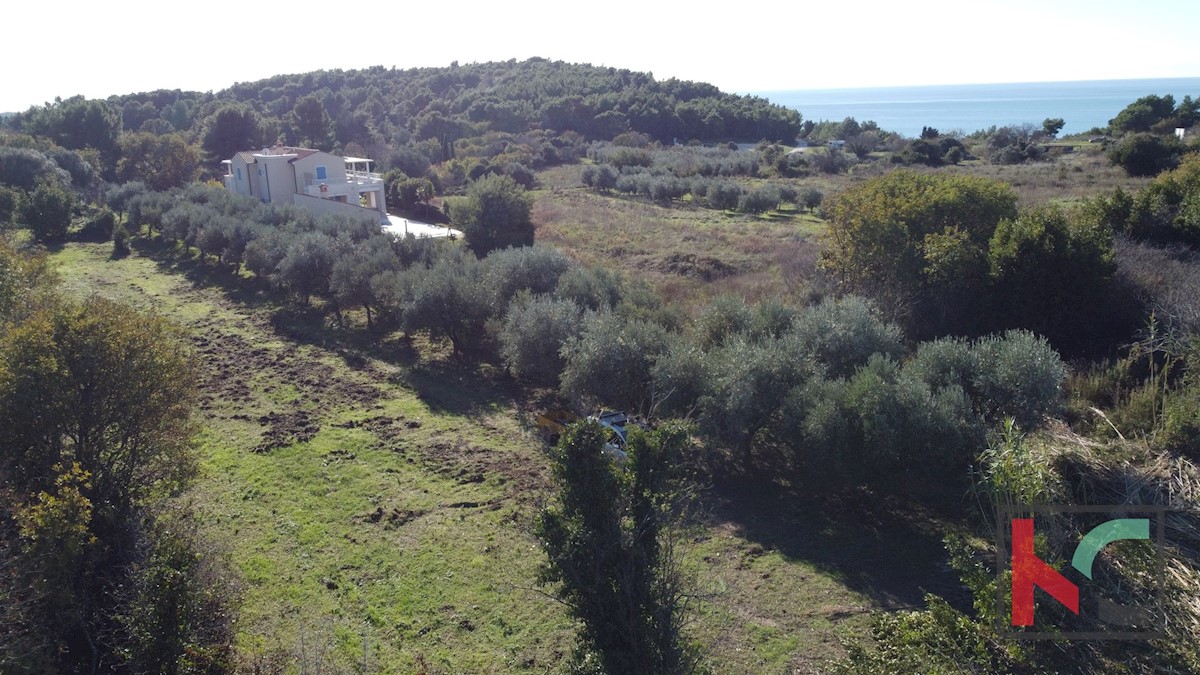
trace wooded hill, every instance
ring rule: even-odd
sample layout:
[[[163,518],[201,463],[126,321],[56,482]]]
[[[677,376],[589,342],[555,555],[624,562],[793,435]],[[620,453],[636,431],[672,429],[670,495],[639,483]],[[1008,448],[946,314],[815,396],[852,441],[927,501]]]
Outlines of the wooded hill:
[[[119,114],[122,131],[177,132],[202,138],[209,153],[223,152],[238,143],[243,147],[276,141],[340,150],[353,143],[379,158],[390,148],[414,145],[433,163],[452,157],[454,140],[484,135],[490,131],[516,133],[543,130],[552,136],[574,131],[589,140],[607,140],[627,131],[637,131],[660,141],[792,140],[801,128],[801,114],[758,97],[726,94],[710,84],[673,79],[657,80],[650,73],[534,59],[402,70],[374,67],[363,70],[335,70],[286,75],[240,84],[216,93],[163,90],[109,97],[106,102]],[[34,133],[55,106],[35,107],[17,116],[16,125]]]

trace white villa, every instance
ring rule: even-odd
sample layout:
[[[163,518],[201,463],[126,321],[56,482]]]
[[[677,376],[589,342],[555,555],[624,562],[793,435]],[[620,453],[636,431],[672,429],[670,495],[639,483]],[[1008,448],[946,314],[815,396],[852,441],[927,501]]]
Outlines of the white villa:
[[[371,172],[371,160],[357,157],[342,157],[314,149],[278,146],[258,151],[239,152],[232,160],[223,160],[227,172],[223,179],[226,189],[237,194],[254,197],[264,202],[289,203],[304,207],[318,214],[330,213],[344,216],[371,218],[387,225],[385,182],[380,174]]]

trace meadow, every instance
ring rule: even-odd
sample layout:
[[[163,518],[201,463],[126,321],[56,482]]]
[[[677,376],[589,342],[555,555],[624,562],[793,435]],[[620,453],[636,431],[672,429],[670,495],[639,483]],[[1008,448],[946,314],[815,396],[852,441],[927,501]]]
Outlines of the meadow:
[[[53,254],[66,293],[84,298],[95,294],[158,312],[186,328],[200,366],[202,476],[188,493],[207,534],[240,576],[243,602],[237,630],[243,668],[260,672],[349,672],[548,672],[561,664],[573,646],[573,623],[536,581],[540,555],[530,520],[549,495],[544,444],[529,427],[538,403],[492,367],[463,365],[438,346],[396,335],[373,337],[346,331],[266,296],[245,278],[214,277],[211,268],[154,242],[145,242],[131,256],[112,260],[110,245],[71,242]],[[699,591],[690,635],[701,645],[714,672],[815,672],[842,653],[838,637],[863,633],[870,610],[916,606],[923,588],[953,592],[954,582],[941,566],[941,535],[956,524],[914,503],[873,497],[868,490],[848,495],[804,493],[783,481],[770,486],[733,483],[707,486],[704,511],[684,535],[685,569]]]

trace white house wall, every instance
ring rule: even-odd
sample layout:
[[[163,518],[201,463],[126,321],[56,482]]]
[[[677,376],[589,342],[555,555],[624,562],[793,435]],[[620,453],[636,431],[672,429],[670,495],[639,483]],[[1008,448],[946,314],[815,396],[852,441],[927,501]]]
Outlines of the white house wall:
[[[353,204],[349,204],[327,199],[323,199],[301,194],[293,194],[292,199],[294,204],[302,207],[317,215],[330,215],[367,220],[376,223],[382,223],[387,222],[386,217],[380,211],[366,208]]]
[[[289,162],[290,156],[256,156],[256,163],[263,171],[263,179],[258,196],[262,201],[287,203],[290,194],[294,193],[295,182],[292,167]]]
[[[235,155],[230,166],[230,170],[233,176],[231,183],[233,192],[238,195],[251,196],[255,194],[252,186],[257,177],[255,167],[246,163],[246,161],[239,155]]]
[[[325,152],[317,152],[305,157],[297,159],[291,164],[295,167],[296,186],[294,192],[304,193],[307,186],[325,183],[330,185],[347,183],[344,158]],[[327,170],[327,179],[321,180],[316,178],[316,170],[317,166],[325,166]]]

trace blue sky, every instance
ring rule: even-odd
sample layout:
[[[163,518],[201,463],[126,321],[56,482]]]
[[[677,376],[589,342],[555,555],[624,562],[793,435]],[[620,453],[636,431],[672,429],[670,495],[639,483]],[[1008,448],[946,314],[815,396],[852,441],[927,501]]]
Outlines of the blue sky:
[[[332,68],[434,66],[535,56],[654,72],[655,76],[706,81],[733,92],[818,88],[1200,76],[1200,2],[1189,0],[922,0],[904,3],[869,0],[818,3],[752,0],[715,5],[616,0],[604,2],[497,1],[429,2],[216,2],[176,4],[145,0],[51,1],[44,3],[21,2],[5,8],[7,68],[0,91],[0,111],[12,111],[78,92],[91,98],[161,88],[212,90],[277,74]]]

